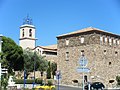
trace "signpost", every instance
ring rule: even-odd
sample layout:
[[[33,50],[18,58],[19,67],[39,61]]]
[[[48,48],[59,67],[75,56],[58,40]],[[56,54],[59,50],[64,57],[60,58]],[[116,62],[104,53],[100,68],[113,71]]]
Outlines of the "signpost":
[[[83,90],[84,90],[84,73],[86,72],[90,72],[90,69],[85,67],[87,67],[88,60],[85,58],[84,54],[80,57],[79,62],[80,67],[77,68],[77,72],[79,72],[83,73]]]
[[[25,90],[26,78],[26,70],[24,70],[24,88]]]
[[[58,81],[58,90],[59,90],[59,81],[61,78],[61,73],[59,69],[57,72],[56,70],[56,78]]]
[[[90,69],[89,68],[79,67],[77,68],[77,72],[87,72],[85,73],[90,72]]]

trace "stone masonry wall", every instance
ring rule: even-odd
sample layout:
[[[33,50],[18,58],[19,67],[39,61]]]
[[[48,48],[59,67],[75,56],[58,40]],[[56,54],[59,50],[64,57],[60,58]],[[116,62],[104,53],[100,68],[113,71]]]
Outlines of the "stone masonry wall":
[[[85,50],[84,51],[85,56],[88,60],[88,64],[87,67],[90,68],[90,73],[85,73],[90,81],[100,81],[104,83],[106,87],[109,87],[110,83],[109,84],[109,80],[115,80],[116,77],[119,73],[120,75],[120,66],[119,68],[120,62],[120,50],[119,46],[112,46],[105,44],[101,44],[100,41],[100,34],[92,33],[88,33],[90,34],[86,34],[82,35],[85,38],[84,43],[81,44],[79,39],[81,36],[81,35],[77,35],[68,37],[64,37],[58,38],[58,69],[61,70],[62,76],[61,84],[73,84],[72,81],[73,80],[78,80],[81,84],[82,82],[82,73],[78,73],[76,70],[79,65],[78,61],[81,56],[81,51]],[[69,60],[66,60],[66,52],[69,52]],[[69,45],[66,46],[65,41],[67,39],[69,39]],[[94,79],[91,78],[91,76],[94,76]],[[115,81],[114,84],[116,83]]]

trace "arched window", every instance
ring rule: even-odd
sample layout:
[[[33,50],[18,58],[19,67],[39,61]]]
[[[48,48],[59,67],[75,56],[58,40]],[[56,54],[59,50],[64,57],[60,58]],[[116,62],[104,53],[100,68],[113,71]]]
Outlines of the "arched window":
[[[22,31],[22,37],[24,37],[24,28]]]
[[[32,29],[30,29],[29,32],[29,36],[32,37]]]

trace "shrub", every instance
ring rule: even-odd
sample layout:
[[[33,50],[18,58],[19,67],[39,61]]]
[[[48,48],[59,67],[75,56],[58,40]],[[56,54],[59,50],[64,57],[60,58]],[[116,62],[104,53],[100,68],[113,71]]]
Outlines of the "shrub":
[[[48,80],[48,84],[47,82],[48,86],[54,85],[53,84],[52,80]]]
[[[51,69],[50,66],[47,70],[47,79],[51,79]]]
[[[24,79],[16,79],[14,80],[16,84],[24,84]],[[25,83],[27,84],[31,84],[35,81],[33,80],[31,80],[27,79]]]
[[[43,85],[43,80],[41,79],[37,79],[36,78],[35,83],[42,85]]]
[[[16,79],[14,80],[16,84],[24,84],[24,79]],[[43,80],[41,79],[37,79],[36,78],[35,83],[43,85]],[[25,83],[28,84],[33,84],[34,80],[28,79],[27,78]]]
[[[120,85],[120,76],[116,76],[117,85]]]

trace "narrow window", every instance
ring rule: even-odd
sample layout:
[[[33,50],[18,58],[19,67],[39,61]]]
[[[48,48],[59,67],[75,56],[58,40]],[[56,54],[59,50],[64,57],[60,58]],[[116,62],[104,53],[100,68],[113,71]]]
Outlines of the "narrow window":
[[[109,65],[111,65],[111,62],[109,62]]]
[[[30,29],[29,32],[29,36],[32,37],[32,29]]]
[[[70,60],[69,59],[69,52],[66,52],[66,61]]]
[[[24,37],[24,28],[22,31],[22,37]]]
[[[118,39],[117,43],[119,46],[120,43]]]
[[[37,49],[38,51],[39,53],[39,49]]]
[[[81,50],[81,55],[84,55],[84,50]]]
[[[113,41],[113,42],[115,46],[116,41],[115,38]]]
[[[41,54],[41,49],[40,51],[40,56]]]
[[[69,41],[70,40],[66,39],[66,45],[69,45]]]
[[[84,37],[81,37],[80,39],[81,43],[84,43]]]
[[[103,37],[103,43],[105,43],[105,37]]]
[[[105,42],[107,42],[107,37],[105,37]]]
[[[113,37],[111,40],[111,44],[113,45]]]
[[[112,41],[110,37],[109,40],[109,45],[112,45]]]
[[[104,51],[105,56],[107,51],[105,50],[104,50]]]
[[[115,43],[117,44],[115,45],[118,45],[117,40],[118,42],[117,38]]]
[[[100,44],[103,44],[103,37],[101,35],[100,40]]]
[[[118,54],[118,52],[116,50],[115,53],[116,57]]]
[[[109,44],[109,37],[107,37],[107,44]]]

